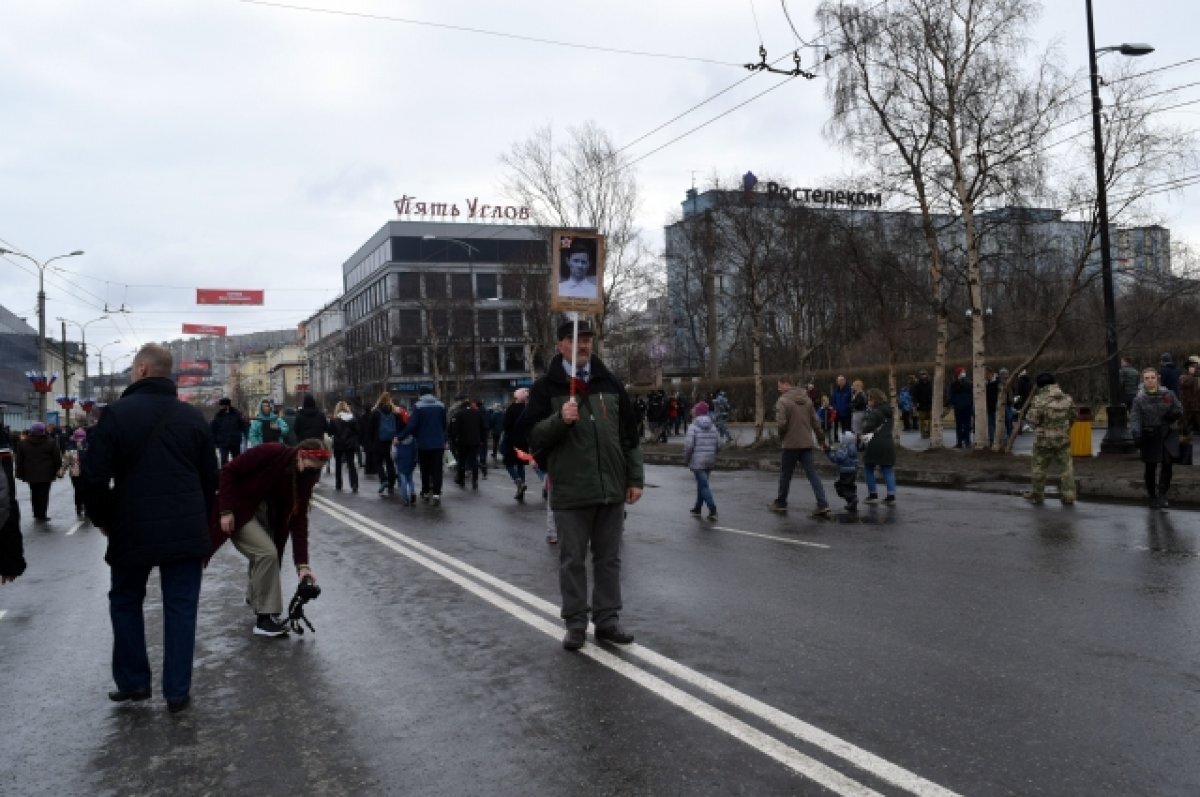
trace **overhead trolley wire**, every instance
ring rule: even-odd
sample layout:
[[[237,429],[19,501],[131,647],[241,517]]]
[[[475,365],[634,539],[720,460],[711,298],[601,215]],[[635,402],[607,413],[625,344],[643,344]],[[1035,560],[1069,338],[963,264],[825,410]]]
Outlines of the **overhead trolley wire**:
[[[624,55],[696,62],[724,66],[740,67],[741,64],[694,56],[619,48],[565,41],[487,29],[470,26],[436,22],[379,14],[298,5],[268,0],[237,0],[245,4],[289,10],[390,22],[477,34],[547,45]]]

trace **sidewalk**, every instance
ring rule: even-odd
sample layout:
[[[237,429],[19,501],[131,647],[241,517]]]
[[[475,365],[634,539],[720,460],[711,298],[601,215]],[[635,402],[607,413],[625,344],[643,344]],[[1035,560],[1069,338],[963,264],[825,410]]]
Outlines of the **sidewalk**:
[[[1030,432],[1019,436],[1012,455],[983,451],[953,449],[954,434],[951,430],[943,436],[947,447],[931,450],[917,432],[902,432],[896,465],[897,482],[907,485],[1018,495],[1029,487],[1030,458],[1033,436]],[[1144,503],[1146,499],[1142,478],[1143,466],[1136,453],[1125,455],[1098,455],[1105,429],[1093,429],[1093,457],[1073,460],[1079,498]],[[739,424],[729,427],[739,443],[725,446],[719,454],[717,468],[726,470],[747,469],[779,472],[779,451],[769,424],[757,449],[748,445],[754,436],[752,426]],[[1173,508],[1200,509],[1200,467],[1175,465],[1169,497]],[[682,466],[682,435],[664,444],[647,443],[643,445],[645,461],[649,463]],[[817,458],[818,469],[831,480],[836,476],[832,466],[824,456]],[[1052,475],[1047,482],[1047,497],[1057,496],[1057,475]]]

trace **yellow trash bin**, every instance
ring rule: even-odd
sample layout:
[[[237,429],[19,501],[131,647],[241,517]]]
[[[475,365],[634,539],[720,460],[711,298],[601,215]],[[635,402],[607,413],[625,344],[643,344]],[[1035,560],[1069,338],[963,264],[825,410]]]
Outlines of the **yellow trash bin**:
[[[1072,424],[1070,432],[1070,449],[1072,457],[1093,457],[1093,419],[1091,407],[1081,406],[1077,409],[1076,419]]]

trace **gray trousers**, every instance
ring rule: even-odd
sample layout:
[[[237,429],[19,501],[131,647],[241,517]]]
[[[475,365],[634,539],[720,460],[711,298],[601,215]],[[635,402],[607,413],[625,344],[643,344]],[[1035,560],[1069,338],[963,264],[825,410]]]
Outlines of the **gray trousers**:
[[[279,552],[270,534],[265,527],[265,510],[261,506],[257,515],[236,531],[230,538],[234,545],[249,561],[249,578],[247,601],[257,614],[281,614],[283,609],[280,579],[280,565]]]
[[[620,556],[624,518],[624,503],[616,503],[569,510],[554,510],[554,519],[559,537],[560,559],[559,576],[562,601],[561,615],[568,629],[587,629],[589,614],[597,628],[616,626],[621,612],[620,572]],[[588,600],[587,557],[590,545],[592,560],[593,584],[591,606]]]

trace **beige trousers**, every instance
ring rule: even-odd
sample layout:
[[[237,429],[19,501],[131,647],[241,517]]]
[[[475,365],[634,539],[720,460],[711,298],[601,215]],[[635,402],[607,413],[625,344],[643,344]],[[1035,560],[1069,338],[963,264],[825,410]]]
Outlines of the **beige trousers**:
[[[256,516],[234,532],[231,538],[234,545],[249,561],[249,581],[246,602],[253,607],[256,614],[281,614],[283,609],[280,579],[280,566],[279,553],[271,536],[264,525],[266,516],[265,507],[260,507]]]

